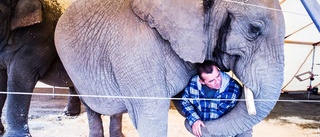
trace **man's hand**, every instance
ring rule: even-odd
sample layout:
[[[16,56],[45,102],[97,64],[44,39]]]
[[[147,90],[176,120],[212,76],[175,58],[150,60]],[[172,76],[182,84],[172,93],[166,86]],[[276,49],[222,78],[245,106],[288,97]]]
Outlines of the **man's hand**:
[[[197,120],[192,126],[192,130],[194,135],[198,137],[201,137],[202,135],[201,130],[201,126],[204,127],[206,126],[204,124],[201,120]]]

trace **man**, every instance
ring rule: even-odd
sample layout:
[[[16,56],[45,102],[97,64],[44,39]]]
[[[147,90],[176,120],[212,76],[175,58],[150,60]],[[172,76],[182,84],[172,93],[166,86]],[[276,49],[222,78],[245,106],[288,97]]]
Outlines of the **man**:
[[[202,63],[195,64],[198,70],[198,74],[193,77],[186,88],[185,88],[181,103],[182,111],[186,117],[189,124],[192,128],[192,133],[198,137],[202,135],[201,130],[201,126],[205,127],[203,121],[215,120],[221,117],[232,109],[237,103],[236,99],[240,98],[242,88],[238,82],[225,73],[221,71],[219,71],[214,62],[207,60]]]

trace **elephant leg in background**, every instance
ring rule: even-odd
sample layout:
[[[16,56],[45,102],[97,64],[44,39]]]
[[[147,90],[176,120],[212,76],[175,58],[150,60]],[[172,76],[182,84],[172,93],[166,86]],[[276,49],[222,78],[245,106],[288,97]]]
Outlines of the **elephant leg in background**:
[[[79,97],[74,95],[77,95],[77,93],[72,81],[71,80],[63,66],[59,57],[55,57],[55,58],[51,64],[50,63],[50,67],[43,77],[40,78],[40,81],[46,84],[54,86],[64,87],[68,87],[69,89],[69,95],[67,104],[63,111],[63,114],[67,116],[74,116],[80,114],[81,110],[81,102]]]
[[[7,95],[8,94],[4,94],[0,93],[0,134],[1,136],[4,132],[4,127],[2,123],[2,112],[5,102]],[[2,92],[6,92],[7,88],[7,72],[4,70],[0,70],[0,91]]]
[[[24,95],[33,92],[35,86],[40,77],[44,75],[47,71],[54,57],[54,53],[50,53],[51,48],[45,48],[45,49],[40,46],[35,45],[33,46],[25,46],[20,48],[18,52],[16,52],[10,63],[7,68],[8,81],[7,84],[7,93],[8,93],[6,101],[6,124],[7,126],[5,134],[4,132],[4,137],[31,137],[29,130],[28,121],[28,117],[31,100],[32,95]],[[41,51],[46,54],[41,55],[33,54],[38,51]],[[26,52],[30,54],[27,55],[32,54],[32,56],[26,56]],[[12,93],[25,93],[25,94],[10,94]],[[38,61],[39,62],[44,62],[43,64],[39,65]],[[24,43],[27,45],[32,45],[28,43]]]
[[[68,99],[67,105],[63,111],[63,113],[67,116],[74,116],[80,114],[81,110],[81,102],[79,97],[75,96],[69,96]],[[77,93],[74,87],[69,87],[69,94],[72,95],[77,95]]]
[[[9,94],[7,97],[7,102],[6,104],[8,109],[6,111],[6,117],[7,129],[4,135],[6,137],[27,137],[31,136],[29,131],[28,122],[28,116],[31,99],[32,95],[25,95]],[[10,93],[20,92],[25,93],[32,93],[35,85],[38,79],[37,78],[36,74],[33,73],[33,71],[27,71],[31,69],[25,69],[25,73],[17,72],[19,70],[11,70],[8,75],[8,85],[7,92]]]

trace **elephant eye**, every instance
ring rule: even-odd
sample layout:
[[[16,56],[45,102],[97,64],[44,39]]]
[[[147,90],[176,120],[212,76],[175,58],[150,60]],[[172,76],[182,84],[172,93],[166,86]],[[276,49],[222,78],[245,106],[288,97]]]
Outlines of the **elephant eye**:
[[[255,22],[250,23],[248,29],[248,36],[250,40],[254,40],[258,38],[258,37],[262,32],[263,26],[264,28],[263,22],[259,21],[255,21]]]

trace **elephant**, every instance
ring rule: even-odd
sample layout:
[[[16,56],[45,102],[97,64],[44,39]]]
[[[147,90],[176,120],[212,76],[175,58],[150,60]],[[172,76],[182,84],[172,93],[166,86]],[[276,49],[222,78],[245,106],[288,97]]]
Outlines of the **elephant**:
[[[0,116],[2,116],[2,112],[5,102],[7,107],[6,112],[6,132],[2,123],[0,121],[0,133],[6,137],[10,136],[15,137],[26,136],[30,136],[28,125],[28,115],[31,99],[31,95],[15,94],[16,93],[32,93],[35,86],[38,81],[54,86],[69,87],[69,94],[77,94],[74,85],[63,66],[60,59],[57,54],[54,44],[54,34],[55,26],[62,13],[56,1],[30,0],[1,0],[0,5],[0,19],[1,17],[0,34],[0,91],[5,93],[0,93]],[[65,115],[79,115],[81,108],[81,102],[79,97],[70,96],[66,107],[64,111]]]
[[[78,94],[83,95],[81,99],[88,113],[89,131],[89,137],[104,136],[100,115],[113,115],[127,112],[134,126],[142,137],[160,137],[167,136],[168,114],[170,98],[182,91],[192,76],[196,74],[194,64],[208,60],[216,61],[221,71],[232,71],[242,84],[253,92],[257,111],[256,115],[249,115],[246,111],[246,104],[240,100],[231,111],[217,120],[204,122],[206,126],[203,130],[203,136],[230,136],[239,134],[250,129],[265,118],[273,108],[280,95],[284,71],[284,39],[285,29],[283,16],[278,0],[237,0],[233,1],[213,0],[77,0],[71,4],[59,19],[55,32],[55,45],[59,56],[65,68],[76,87]]]

